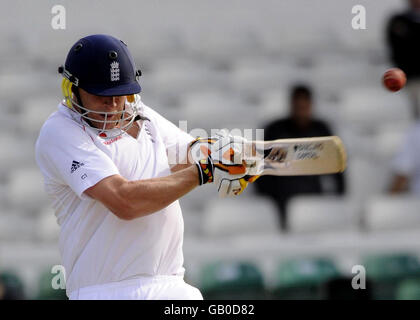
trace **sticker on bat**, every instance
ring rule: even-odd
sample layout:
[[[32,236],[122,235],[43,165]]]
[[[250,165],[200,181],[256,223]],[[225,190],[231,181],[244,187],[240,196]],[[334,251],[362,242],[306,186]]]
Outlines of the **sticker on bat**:
[[[312,143],[308,144],[298,144],[294,146],[295,156],[294,154],[294,159],[296,160],[315,159],[319,158],[319,154],[322,150],[323,148],[323,144],[321,143]]]
[[[283,148],[272,148],[270,149],[264,150],[264,159],[278,162],[282,162],[286,159],[287,155],[287,149]]]

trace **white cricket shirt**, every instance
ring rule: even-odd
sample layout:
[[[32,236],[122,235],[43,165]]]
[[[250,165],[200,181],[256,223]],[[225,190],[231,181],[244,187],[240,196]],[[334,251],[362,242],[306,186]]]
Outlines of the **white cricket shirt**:
[[[59,246],[63,265],[66,271],[66,287],[68,296],[73,291],[82,287],[118,281],[133,278],[137,276],[170,275],[184,275],[182,246],[183,242],[183,221],[181,209],[178,200],[164,209],[147,216],[127,221],[118,218],[101,203],[85,195],[84,191],[106,177],[118,174],[129,180],[138,180],[166,176],[171,173],[166,150],[178,146],[184,146],[192,141],[193,137],[184,132],[150,108],[142,104],[142,114],[151,121],[144,120],[137,140],[125,133],[117,139],[107,140],[100,137],[80,119],[79,115],[62,104],[58,104],[58,110],[47,119],[40,132],[36,145],[36,160],[44,177],[45,189],[51,200],[60,229]]]
[[[397,153],[392,163],[392,168],[394,172],[401,175],[408,176],[410,180],[410,189],[413,194],[420,194],[420,122],[417,122],[408,132],[405,138],[405,140],[401,148]]]

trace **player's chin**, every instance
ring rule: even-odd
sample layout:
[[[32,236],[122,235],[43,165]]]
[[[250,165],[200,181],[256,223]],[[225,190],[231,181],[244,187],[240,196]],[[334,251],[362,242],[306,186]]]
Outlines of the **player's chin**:
[[[111,130],[117,128],[118,128],[118,121],[114,121],[116,122],[108,123],[106,124],[105,129],[107,130]]]
[[[115,121],[107,120],[107,122],[105,126],[104,127],[104,122],[103,120],[99,120],[97,121],[91,120],[92,125],[97,128],[100,129],[110,130],[114,129],[118,127],[118,122],[116,119]]]

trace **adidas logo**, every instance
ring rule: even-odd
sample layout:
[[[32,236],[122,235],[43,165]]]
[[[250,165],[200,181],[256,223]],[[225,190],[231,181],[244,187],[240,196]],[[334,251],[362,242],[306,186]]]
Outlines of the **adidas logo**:
[[[71,173],[72,173],[78,169],[80,167],[84,165],[85,164],[77,161],[75,161],[73,160],[71,168]]]

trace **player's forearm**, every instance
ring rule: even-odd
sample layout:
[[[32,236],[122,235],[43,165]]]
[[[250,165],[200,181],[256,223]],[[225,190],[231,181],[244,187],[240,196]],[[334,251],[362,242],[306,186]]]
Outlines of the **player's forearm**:
[[[163,209],[195,188],[199,184],[198,171],[196,166],[194,165],[170,175],[171,176],[135,181],[128,181],[119,187],[119,192],[125,204],[130,204],[125,206],[123,217],[128,220],[147,215]]]
[[[177,172],[181,170],[183,170],[193,165],[194,164],[178,164],[176,165],[171,168],[171,172],[173,173]]]

